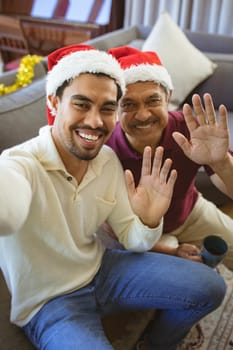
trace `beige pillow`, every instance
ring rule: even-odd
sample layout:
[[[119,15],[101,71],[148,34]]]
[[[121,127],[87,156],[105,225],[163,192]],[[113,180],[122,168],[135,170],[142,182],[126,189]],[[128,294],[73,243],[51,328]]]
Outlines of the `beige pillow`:
[[[183,32],[173,20],[168,13],[165,12],[160,15],[151,32],[145,41],[142,47],[142,51],[155,51],[159,56],[163,64],[171,76],[174,88],[170,107],[177,108],[185,99],[190,92],[200,83],[211,75],[212,75],[217,66],[217,65],[210,60],[190,42]]]

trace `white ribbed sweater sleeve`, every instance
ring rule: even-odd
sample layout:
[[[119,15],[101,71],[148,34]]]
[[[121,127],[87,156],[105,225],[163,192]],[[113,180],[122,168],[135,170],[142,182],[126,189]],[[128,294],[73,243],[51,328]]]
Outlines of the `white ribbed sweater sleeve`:
[[[21,228],[25,221],[27,217],[29,212],[32,195],[31,187],[25,176],[19,173],[16,168],[9,168],[9,162],[7,162],[7,167],[4,166],[4,161],[1,161],[0,170],[0,185],[1,183],[0,198],[1,207],[0,214],[0,235],[7,235],[17,231]]]

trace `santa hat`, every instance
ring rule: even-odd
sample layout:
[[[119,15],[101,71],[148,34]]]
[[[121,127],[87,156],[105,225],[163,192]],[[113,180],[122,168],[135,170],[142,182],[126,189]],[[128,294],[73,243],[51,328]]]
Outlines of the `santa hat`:
[[[108,54],[109,53],[118,60],[124,72],[125,81],[126,85],[134,83],[141,81],[152,81],[160,84],[165,87],[168,92],[173,89],[173,86],[171,78],[167,70],[162,64],[161,60],[155,52],[149,51],[144,52],[129,46],[121,46],[123,47],[118,47],[108,50]]]
[[[114,57],[103,51],[100,51],[89,45],[81,44],[76,44],[61,48],[48,55],[48,71],[46,87],[47,101],[47,111],[48,123],[51,125],[54,121],[54,112],[48,98],[49,95],[55,95],[58,88],[66,81],[72,78],[78,77],[82,73],[93,73],[91,74],[101,73],[105,74],[114,79],[119,86],[123,95],[125,91],[125,85],[123,73],[120,65]]]

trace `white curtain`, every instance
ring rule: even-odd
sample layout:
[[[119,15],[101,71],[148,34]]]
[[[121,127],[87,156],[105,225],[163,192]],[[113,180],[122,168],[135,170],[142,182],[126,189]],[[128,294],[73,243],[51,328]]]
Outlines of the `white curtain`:
[[[174,21],[183,29],[188,29],[192,31],[197,31],[220,34],[233,35],[233,0],[125,0],[125,13],[124,26],[126,27],[131,26],[136,24],[153,25],[161,12],[166,11],[170,14]]]

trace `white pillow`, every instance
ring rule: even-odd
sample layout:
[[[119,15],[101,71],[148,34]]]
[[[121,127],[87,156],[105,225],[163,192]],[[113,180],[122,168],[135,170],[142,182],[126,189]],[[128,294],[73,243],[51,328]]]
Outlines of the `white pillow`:
[[[171,106],[177,108],[185,99],[190,92],[200,83],[211,75],[212,75],[217,66],[217,65],[210,60],[190,42],[183,32],[173,20],[168,13],[164,12],[159,17],[152,30],[142,46],[142,51],[155,51],[159,56],[163,64],[171,76],[174,88],[171,101]]]

